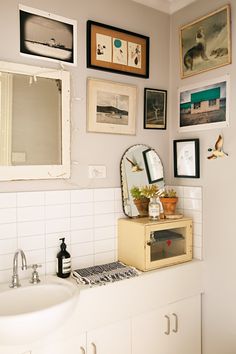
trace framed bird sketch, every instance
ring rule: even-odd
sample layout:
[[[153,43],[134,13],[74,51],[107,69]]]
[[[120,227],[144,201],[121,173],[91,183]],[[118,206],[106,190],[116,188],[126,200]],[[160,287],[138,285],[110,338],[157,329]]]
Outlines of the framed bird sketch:
[[[192,131],[226,127],[229,126],[229,76],[225,74],[225,76],[189,86],[183,87],[178,90],[178,95],[179,103],[178,101],[179,119],[179,131]]]
[[[108,71],[123,74],[147,78],[149,77],[149,37],[100,23],[88,20],[87,23],[87,67],[90,68]]]
[[[137,86],[126,84],[105,80],[91,78],[87,78],[87,130],[90,132],[135,135],[135,128],[136,104]]]
[[[231,62],[231,32],[230,9],[230,4],[223,7],[201,18],[181,27],[179,32],[180,46],[181,79],[203,72],[232,63]]]
[[[199,150],[199,139],[187,139],[183,140],[173,140],[174,160],[174,177],[187,178],[199,178],[200,176]]]
[[[167,104],[167,91],[165,90],[153,89],[149,88],[145,88],[144,91],[144,129],[166,129]]]

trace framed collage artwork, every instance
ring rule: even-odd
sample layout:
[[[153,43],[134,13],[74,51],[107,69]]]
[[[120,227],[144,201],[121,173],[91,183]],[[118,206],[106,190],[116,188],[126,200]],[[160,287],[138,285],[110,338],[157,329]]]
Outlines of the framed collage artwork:
[[[107,25],[92,21],[87,21],[87,67],[90,68],[114,72],[114,73],[118,73],[146,78],[149,78],[149,37],[138,34]]]

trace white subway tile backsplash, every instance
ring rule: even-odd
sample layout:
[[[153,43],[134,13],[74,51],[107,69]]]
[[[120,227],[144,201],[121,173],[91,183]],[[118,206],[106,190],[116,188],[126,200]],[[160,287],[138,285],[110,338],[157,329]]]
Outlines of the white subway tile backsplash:
[[[45,193],[43,192],[21,192],[17,193],[17,206],[20,207],[33,206],[37,206],[44,205],[45,203]]]
[[[50,192],[45,192],[45,204],[47,205],[64,204],[69,204],[70,202],[70,191],[48,191]]]
[[[115,225],[115,217],[114,213],[108,213],[110,214],[96,215],[94,217],[94,226],[95,228],[99,227],[103,227]]]
[[[37,221],[21,222],[17,223],[17,225],[18,237],[28,236],[39,235],[44,234],[45,230],[45,224],[44,220],[42,221]]]
[[[10,253],[14,253],[17,248],[17,238],[13,238],[11,239],[6,239],[0,240],[0,255],[8,254]]]
[[[45,222],[45,229],[46,233],[64,232],[68,232],[70,229],[70,218],[61,218],[57,219],[53,219],[47,220]]]
[[[32,250],[45,249],[45,239],[44,235],[37,235],[39,236],[23,237],[18,238],[18,247],[24,250],[25,251]]]
[[[108,251],[111,251],[115,249],[115,240],[113,239],[106,239],[108,240],[104,240],[96,241],[94,243],[94,252],[95,254]]]
[[[187,187],[187,186],[182,188],[184,188],[184,198],[203,199],[202,198],[202,188],[200,187]]]
[[[18,208],[17,213],[17,221],[20,222],[27,221],[44,220],[45,216],[44,210],[44,206],[33,206],[31,207],[22,207]]]
[[[75,190],[71,191],[71,203],[82,203],[93,202],[93,193],[94,193],[92,189],[86,189],[84,190]]]
[[[94,240],[100,240],[112,238],[115,238],[116,235],[115,228],[114,226],[107,226],[109,227],[105,227],[95,228],[94,231]]]
[[[1,209],[0,207],[0,221],[1,225],[3,223],[7,223],[16,222],[16,208],[7,208]]]
[[[94,237],[94,233],[93,229],[85,229],[81,230],[75,230],[71,231],[71,244],[81,243],[86,242],[92,242]]]
[[[91,202],[87,202],[89,203],[77,203],[71,204],[71,217],[84,216],[93,215],[94,211],[94,204]]]
[[[70,205],[68,204],[64,204],[60,205],[49,205],[45,206],[45,219],[49,219],[64,218],[69,218],[70,216]]]
[[[101,214],[114,213],[115,209],[115,205],[114,200],[110,201],[105,201],[95,202],[94,205],[94,214]]]
[[[184,204],[183,202],[184,208],[184,209],[188,209],[197,211],[201,211],[202,207],[202,204],[200,199],[196,199],[184,198]]]
[[[115,196],[115,194],[114,189],[110,188],[106,188],[102,189],[95,189],[94,192],[94,201],[103,201],[114,200]]]
[[[56,191],[36,192],[0,193],[0,282],[9,281],[11,277],[13,256],[17,248],[22,248],[25,252],[28,264],[37,263],[44,265],[40,270],[40,274],[55,274],[56,268],[56,256],[60,249],[60,238],[65,237],[68,250],[72,258],[72,269],[110,262],[117,260],[117,222],[120,217],[124,217],[120,188],[104,188],[100,189],[70,190]],[[179,199],[178,212],[193,218],[193,231],[194,257],[202,259],[203,236],[202,231],[202,187],[169,186],[177,191]],[[22,277],[30,277],[32,269],[21,273]]]
[[[71,217],[71,230],[91,229],[93,226],[93,216],[84,216],[80,217]]]
[[[17,236],[17,230],[16,223],[9,223],[5,224],[0,224],[0,239],[12,238],[16,238]]]
[[[16,193],[0,193],[0,208],[7,208],[16,207]]]

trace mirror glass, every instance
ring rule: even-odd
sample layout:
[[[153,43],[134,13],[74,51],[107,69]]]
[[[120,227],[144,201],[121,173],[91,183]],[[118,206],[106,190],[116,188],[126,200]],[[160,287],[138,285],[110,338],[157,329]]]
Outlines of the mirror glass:
[[[120,170],[121,168],[121,180],[122,196],[123,210],[126,216],[133,217],[138,217],[139,213],[133,201],[133,198],[130,193],[131,188],[135,186],[140,187],[147,185],[153,184],[157,185],[159,189],[164,189],[164,177],[163,166],[161,161],[158,155],[155,150],[146,145],[140,144],[139,145],[135,145],[126,150],[121,159]]]
[[[66,71],[41,68],[12,63],[0,62],[0,173],[0,180],[18,179],[47,178],[64,178],[69,177],[70,158],[69,153],[70,128],[69,123],[69,75]]]

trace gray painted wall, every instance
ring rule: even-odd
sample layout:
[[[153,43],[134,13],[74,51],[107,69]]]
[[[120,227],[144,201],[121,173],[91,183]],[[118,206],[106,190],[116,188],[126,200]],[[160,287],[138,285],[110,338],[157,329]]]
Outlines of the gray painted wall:
[[[21,0],[21,4],[73,19],[78,21],[78,67],[65,66],[65,69],[71,72],[71,90],[72,94],[71,119],[71,148],[72,170],[71,179],[66,181],[52,181],[0,182],[0,191],[50,189],[116,187],[120,186],[119,169],[120,159],[124,151],[133,144],[142,143],[149,145],[157,150],[167,170],[168,166],[168,148],[167,144],[168,138],[168,130],[143,130],[143,103],[144,87],[164,89],[169,89],[169,51],[170,17],[166,15],[130,1],[122,0],[85,0],[70,0],[66,1],[46,0]],[[130,76],[103,72],[86,68],[86,23],[88,19],[93,20],[149,36],[151,44],[150,55],[150,79],[135,78]],[[138,89],[137,112],[136,118],[137,122],[137,132],[135,136],[90,133],[86,133],[86,77],[94,77],[136,85]],[[60,68],[57,63],[20,56],[19,48],[18,1],[12,0],[8,2],[1,1],[0,22],[0,40],[1,44],[0,57],[3,60],[47,67]],[[88,165],[105,165],[107,169],[107,179],[88,180]]]
[[[213,11],[226,4],[226,1],[216,0],[212,1],[198,0],[197,2],[185,8],[172,16],[171,25],[171,58],[170,71],[172,99],[171,114],[171,139],[188,138],[199,138],[201,154],[201,176],[200,180],[174,179],[171,171],[172,184],[189,185],[198,185],[203,186],[203,217],[204,261],[205,271],[204,275],[205,291],[203,298],[203,354],[234,354],[236,350],[236,309],[235,305],[236,287],[235,277],[236,263],[235,251],[236,247],[235,228],[235,208],[234,197],[236,193],[235,185],[236,175],[235,161],[236,141],[235,137],[236,125],[235,117],[236,105],[236,88],[235,81],[236,77],[235,46],[233,41],[232,64],[224,67],[181,80],[179,72],[179,48],[178,33],[179,27]],[[230,74],[231,87],[230,92],[230,128],[207,130],[181,134],[177,132],[178,123],[177,104],[177,89],[180,87],[218,77],[226,74]],[[229,157],[215,160],[207,160],[208,148],[213,146],[220,132],[224,137],[224,150],[229,153]],[[235,1],[230,1],[232,9],[232,38],[236,38],[235,24],[236,12]],[[172,144],[170,140],[170,161],[172,161]]]

